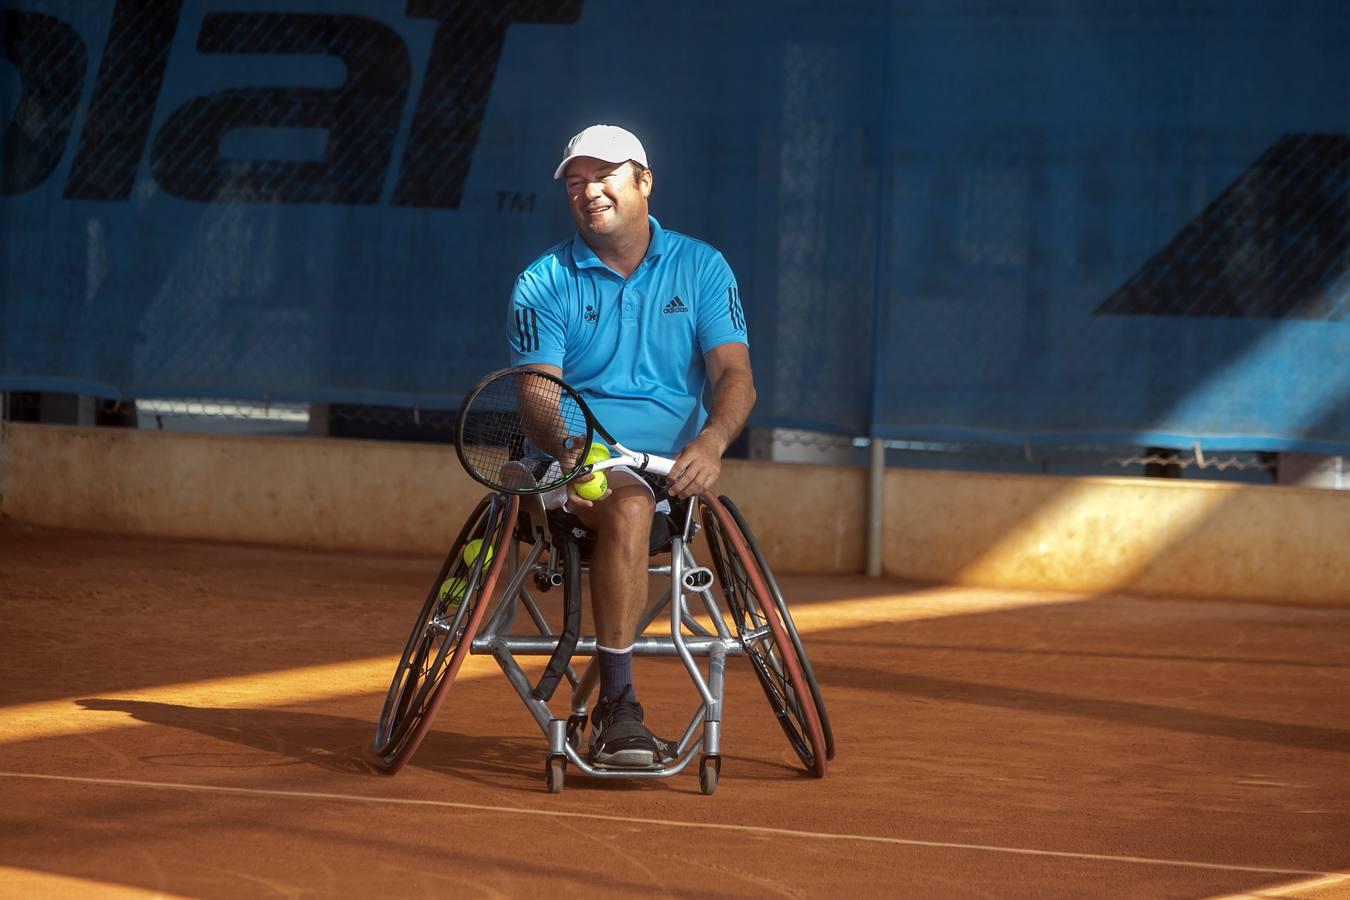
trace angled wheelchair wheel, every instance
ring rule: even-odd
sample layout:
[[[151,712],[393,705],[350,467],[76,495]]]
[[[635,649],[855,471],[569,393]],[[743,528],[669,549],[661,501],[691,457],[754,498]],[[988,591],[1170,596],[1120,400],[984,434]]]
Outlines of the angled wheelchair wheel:
[[[369,754],[374,765],[390,775],[400,770],[415,753],[470,648],[471,641],[490,603],[499,576],[504,567],[518,505],[517,498],[492,493],[483,498],[463,526],[431,586],[394,673]]]
[[[795,650],[806,683],[817,711],[825,744],[825,754],[828,761],[835,758],[835,742],[828,715],[820,688],[802,641],[794,623],[786,601],[754,537],[748,524],[731,499],[721,495],[720,500],[739,528],[747,546],[761,572],[785,631]]]
[[[797,651],[780,618],[764,569],[751,551],[735,519],[719,499],[706,495],[700,497],[701,515],[710,553],[728,607],[742,644],[789,743],[808,771],[818,777],[826,775],[828,755],[818,711],[804,674]]]

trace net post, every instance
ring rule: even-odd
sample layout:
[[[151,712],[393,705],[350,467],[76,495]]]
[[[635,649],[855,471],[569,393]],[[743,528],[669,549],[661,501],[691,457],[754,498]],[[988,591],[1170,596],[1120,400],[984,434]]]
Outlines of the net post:
[[[870,577],[881,577],[883,570],[883,506],[886,463],[885,456],[885,443],[883,439],[875,436],[869,439],[868,487],[866,554],[866,575]]]

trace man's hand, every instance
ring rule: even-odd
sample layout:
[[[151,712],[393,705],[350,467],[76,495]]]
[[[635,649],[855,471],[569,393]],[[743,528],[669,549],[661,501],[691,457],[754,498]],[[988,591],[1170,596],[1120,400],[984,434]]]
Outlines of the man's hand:
[[[567,509],[572,510],[579,508],[592,508],[595,504],[607,499],[613,492],[612,488],[607,486],[603,494],[593,500],[582,497],[576,492],[576,486],[599,476],[600,473],[593,473],[588,476],[576,478],[566,484],[567,502]]]
[[[680,451],[670,475],[669,494],[677,498],[692,497],[712,488],[720,475],[723,447],[716,435],[706,429]]]
[[[723,454],[744,425],[756,399],[747,346],[743,343],[729,342],[718,346],[704,354],[709,378],[714,388],[707,421],[699,434],[680,452],[670,475],[669,493],[676,498],[687,498],[712,489],[720,475]]]

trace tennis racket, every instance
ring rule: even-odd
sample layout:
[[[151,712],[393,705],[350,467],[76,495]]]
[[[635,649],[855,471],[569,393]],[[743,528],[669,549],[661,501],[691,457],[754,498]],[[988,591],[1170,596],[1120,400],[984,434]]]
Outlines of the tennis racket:
[[[540,494],[596,471],[622,466],[665,476],[675,467],[672,459],[630,450],[618,442],[596,418],[582,397],[562,379],[534,368],[516,367],[491,372],[470,390],[458,413],[455,428],[455,447],[461,463],[473,478],[491,489],[512,494]],[[597,434],[617,455],[590,464],[586,460],[588,451]]]

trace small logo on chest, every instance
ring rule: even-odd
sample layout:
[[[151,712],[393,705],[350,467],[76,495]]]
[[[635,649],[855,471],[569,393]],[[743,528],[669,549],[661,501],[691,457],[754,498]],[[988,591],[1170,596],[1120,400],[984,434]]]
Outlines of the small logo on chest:
[[[584,318],[586,322],[594,323],[598,321],[598,313],[594,307],[590,305],[585,306]]]
[[[688,308],[678,296],[676,296],[664,306],[661,314],[665,315],[688,312]]]

